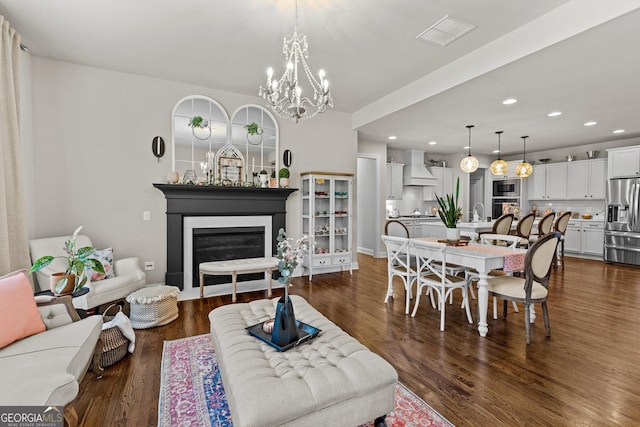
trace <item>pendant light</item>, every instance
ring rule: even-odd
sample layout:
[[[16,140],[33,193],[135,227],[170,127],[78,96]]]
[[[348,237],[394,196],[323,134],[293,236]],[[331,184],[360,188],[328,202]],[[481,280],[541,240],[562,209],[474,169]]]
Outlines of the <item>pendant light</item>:
[[[498,135],[498,159],[491,163],[490,170],[493,175],[500,176],[507,175],[508,170],[508,166],[507,162],[501,159],[501,135],[504,131],[498,131],[494,132]]]
[[[479,165],[478,159],[471,155],[471,130],[475,125],[467,125],[469,133],[468,156],[461,160],[460,165],[461,170],[467,173],[471,173],[477,170]]]
[[[523,178],[529,177],[532,174],[533,170],[532,166],[526,160],[526,140],[529,136],[522,136],[523,142],[523,161],[516,166],[515,172],[518,177]]]

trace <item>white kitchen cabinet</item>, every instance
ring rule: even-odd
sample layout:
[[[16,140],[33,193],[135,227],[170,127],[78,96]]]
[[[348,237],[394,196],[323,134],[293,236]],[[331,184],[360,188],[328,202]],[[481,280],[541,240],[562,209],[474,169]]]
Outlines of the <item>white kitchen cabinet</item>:
[[[520,178],[516,175],[515,170],[517,165],[523,161],[521,160],[516,160],[512,161],[508,161],[507,164],[507,173],[504,175],[495,175],[491,174],[493,180],[498,180],[512,178]]]
[[[603,252],[604,230],[604,222],[600,221],[579,221],[569,220],[565,234],[565,252],[570,253],[593,255],[602,256]]]
[[[310,281],[314,271],[323,273],[342,270],[347,267],[352,273],[352,211],[353,207],[352,190],[352,180],[353,174],[335,174],[306,172],[301,174],[302,186],[302,234],[314,235],[315,245],[314,251],[305,256],[302,265],[303,269],[308,269]]]
[[[617,148],[608,150],[608,164],[609,178],[632,177],[640,176],[640,146],[635,146],[631,147]]]
[[[401,200],[403,195],[403,170],[404,164],[396,163],[386,163],[387,181],[387,194],[386,198],[389,200]]]
[[[576,161],[567,163],[566,199],[573,199],[582,200],[589,199],[605,199],[607,159],[594,159],[592,160]]]
[[[440,167],[430,167],[429,170],[436,179],[436,185],[423,187],[423,200],[428,201],[436,200],[436,195],[442,197],[446,194],[453,194],[454,191],[453,186],[453,172],[452,168]]]
[[[567,179],[567,163],[557,163],[553,164],[538,165],[534,166],[532,175],[526,179],[531,180],[532,185],[529,186],[529,199],[534,200],[553,200],[566,199],[567,195],[566,181]]]

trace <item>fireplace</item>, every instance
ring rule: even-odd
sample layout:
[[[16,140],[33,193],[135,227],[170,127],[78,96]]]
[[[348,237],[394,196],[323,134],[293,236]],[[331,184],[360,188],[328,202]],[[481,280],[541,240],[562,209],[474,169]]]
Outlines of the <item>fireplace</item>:
[[[177,286],[181,289],[192,288],[194,283],[193,261],[193,228],[221,228],[264,227],[264,256],[271,256],[276,253],[277,235],[279,229],[286,227],[286,201],[290,194],[298,190],[290,188],[255,188],[160,184],[152,184],[164,193],[167,205],[167,270],[165,276],[165,283]]]

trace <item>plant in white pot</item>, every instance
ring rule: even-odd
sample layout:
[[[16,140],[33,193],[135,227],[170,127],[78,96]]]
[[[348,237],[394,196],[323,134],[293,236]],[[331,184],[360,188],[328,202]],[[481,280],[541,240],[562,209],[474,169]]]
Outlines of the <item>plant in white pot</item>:
[[[439,205],[438,213],[440,218],[447,228],[447,234],[446,236],[447,240],[459,240],[460,236],[460,230],[456,228],[458,220],[459,220],[462,214],[462,209],[458,206],[459,190],[459,178],[457,178],[455,196],[452,194],[448,194],[443,197],[439,197],[436,193],[436,199]]]
[[[76,239],[83,226],[79,226],[74,232],[70,239],[64,242],[64,250],[67,256],[44,256],[36,260],[30,269],[31,273],[36,272],[46,267],[52,263],[55,258],[62,258],[67,260],[67,269],[63,272],[51,274],[51,290],[54,294],[59,295],[70,294],[82,288],[87,283],[87,277],[84,269],[90,266],[95,272],[104,273],[104,268],[101,262],[97,259],[90,257],[96,252],[93,247],[88,246],[75,250]]]
[[[289,185],[290,172],[288,168],[284,167],[279,170],[279,179],[280,187],[287,188]]]

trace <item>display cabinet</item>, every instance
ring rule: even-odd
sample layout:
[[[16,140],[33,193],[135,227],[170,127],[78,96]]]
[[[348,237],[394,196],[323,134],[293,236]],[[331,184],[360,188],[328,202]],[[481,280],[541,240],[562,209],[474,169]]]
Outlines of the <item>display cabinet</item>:
[[[353,174],[343,174],[312,172],[301,173],[302,192],[301,196],[302,204],[302,234],[314,235],[315,241],[315,247],[303,261],[303,270],[307,269],[311,281],[313,274],[340,271],[347,269],[352,273],[353,256],[352,251],[352,215],[353,201],[352,188]]]

